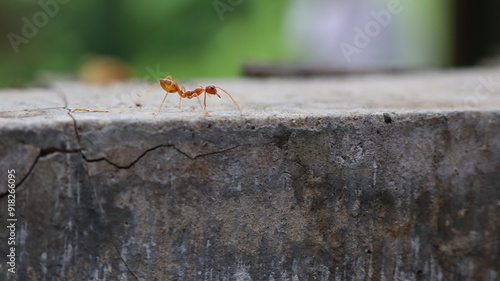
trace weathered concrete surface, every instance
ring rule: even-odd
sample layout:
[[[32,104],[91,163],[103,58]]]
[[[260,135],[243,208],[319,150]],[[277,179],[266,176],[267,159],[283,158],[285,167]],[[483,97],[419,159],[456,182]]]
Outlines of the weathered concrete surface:
[[[4,230],[7,218],[6,169],[16,169],[16,274],[7,273],[7,231],[0,231],[0,280],[498,280],[500,276],[500,83],[490,83],[476,92],[484,80],[500,80],[500,69],[474,70],[392,76],[371,76],[336,79],[212,81],[232,92],[246,113],[242,117],[228,98],[209,100],[210,118],[203,117],[195,101],[186,101],[180,112],[175,97],[158,117],[151,116],[161,99],[159,89],[137,109],[128,95],[142,88],[137,84],[95,87],[60,82],[49,89],[27,90],[23,97],[14,91],[3,91],[0,118],[0,154],[1,176],[0,219]],[[110,113],[71,113],[69,109],[112,109]],[[188,86],[208,83],[196,81]]]

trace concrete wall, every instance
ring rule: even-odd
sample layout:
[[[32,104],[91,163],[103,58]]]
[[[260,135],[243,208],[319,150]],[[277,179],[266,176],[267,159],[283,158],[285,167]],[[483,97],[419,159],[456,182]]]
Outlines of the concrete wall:
[[[16,274],[8,274],[6,264],[8,232],[0,231],[0,279],[5,280],[498,280],[500,276],[500,112],[496,110],[400,111],[337,112],[299,115],[259,116],[249,113],[240,118],[236,109],[227,105],[232,117],[218,116],[216,110],[207,119],[198,112],[182,113],[182,120],[167,117],[124,118],[121,114],[72,113],[66,108],[1,112],[0,155],[3,180],[7,169],[16,169]],[[7,223],[7,188],[2,185],[0,201],[0,221]]]

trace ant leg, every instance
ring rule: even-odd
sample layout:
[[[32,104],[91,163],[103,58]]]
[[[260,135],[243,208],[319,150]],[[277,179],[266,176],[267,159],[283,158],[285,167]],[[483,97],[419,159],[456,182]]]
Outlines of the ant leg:
[[[155,114],[155,116],[159,114],[164,103],[168,95],[168,91],[165,95],[165,97],[164,97],[160,106],[157,113],[153,113],[154,116]]]
[[[206,109],[206,103],[207,93],[208,92],[204,91],[204,110],[205,116],[208,116],[208,113]]]
[[[181,102],[183,97],[184,96],[179,93],[180,98],[179,99],[179,103],[178,107],[180,110],[181,106]],[[181,93],[184,94],[186,92],[185,85],[182,85],[181,89]]]
[[[203,106],[201,102],[201,98],[200,100],[199,95],[196,96],[196,97],[204,114],[204,116],[208,116],[208,112],[206,112],[206,110]]]
[[[206,99],[207,95],[206,94],[206,90],[204,93],[204,107],[206,111]]]
[[[239,110],[241,115],[243,115],[243,113],[240,107],[233,97],[225,90],[223,88],[215,86],[216,88],[220,89],[228,95],[237,107]]]

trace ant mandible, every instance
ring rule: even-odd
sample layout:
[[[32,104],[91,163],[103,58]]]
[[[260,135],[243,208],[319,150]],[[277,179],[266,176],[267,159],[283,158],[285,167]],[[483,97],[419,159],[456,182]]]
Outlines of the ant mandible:
[[[169,93],[178,93],[180,97],[179,104],[179,109],[180,107],[182,98],[186,98],[191,99],[195,96],[197,98],[203,111],[205,116],[208,116],[208,112],[206,110],[206,99],[207,95],[215,95],[220,98],[221,98],[217,91],[218,88],[228,95],[237,107],[241,115],[243,115],[241,108],[231,95],[227,91],[220,87],[212,85],[206,86],[207,87],[200,86],[195,89],[191,91],[187,91],[184,85],[180,86],[178,84],[170,75],[165,78],[161,79],[154,85],[148,90],[148,92],[155,88],[156,86],[160,85],[166,93],[161,103],[157,113],[153,113],[153,115],[158,115],[162,108],[165,101]],[[204,94],[204,101],[202,106],[199,96]]]

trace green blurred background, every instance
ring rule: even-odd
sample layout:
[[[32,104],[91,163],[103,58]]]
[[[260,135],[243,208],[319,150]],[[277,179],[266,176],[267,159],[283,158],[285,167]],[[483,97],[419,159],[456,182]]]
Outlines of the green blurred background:
[[[157,64],[162,73],[173,74],[176,78],[193,77],[238,76],[242,62],[247,59],[283,59],[287,57],[279,37],[286,0],[260,1],[244,1],[233,7],[225,1],[216,9],[213,1],[188,0],[166,1],[157,0],[137,1],[108,0],[102,1],[70,1],[66,4],[60,4],[60,11],[48,21],[28,43],[19,45],[19,51],[16,55],[7,36],[11,31],[21,36],[23,26],[22,17],[32,18],[41,8],[37,1],[3,0],[0,3],[0,32],[3,36],[0,47],[0,87],[23,85],[32,80],[43,70],[53,73],[66,74],[75,73],[85,60],[94,55],[112,56],[125,62],[130,68],[133,76],[141,78],[151,76],[147,68],[156,69]],[[227,5],[234,10],[226,10]]]
[[[303,61],[307,55],[291,47],[286,37],[293,33],[284,26],[290,19],[285,18],[290,5],[300,0],[174,0],[170,1],[162,0],[131,1],[109,0],[101,1],[91,0],[2,0],[0,4],[0,87],[21,87],[37,85],[49,72],[55,76],[75,78],[82,72],[82,65],[94,57],[112,57],[118,61],[118,69],[123,66],[126,77],[137,77],[152,80],[171,74],[176,78],[217,77],[235,77],[241,75],[241,64],[248,61],[291,62]],[[399,51],[408,62],[425,67],[435,67],[472,65],[488,53],[499,40],[498,32],[499,20],[495,14],[500,5],[492,0],[485,0],[472,4],[466,1],[438,0],[400,1],[409,7],[398,16]],[[22,43],[14,48],[11,42],[13,33],[22,36],[25,25],[23,18],[33,22],[37,14],[44,11],[40,1],[54,9],[53,3],[57,3],[58,9],[26,44]],[[392,0],[364,0],[382,3]],[[43,16],[37,19],[43,22]]]

